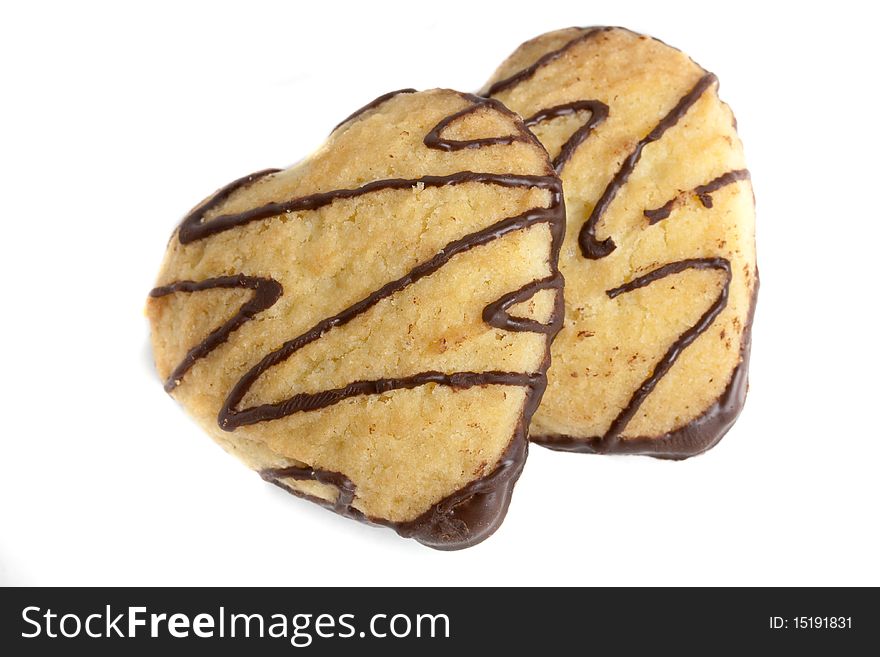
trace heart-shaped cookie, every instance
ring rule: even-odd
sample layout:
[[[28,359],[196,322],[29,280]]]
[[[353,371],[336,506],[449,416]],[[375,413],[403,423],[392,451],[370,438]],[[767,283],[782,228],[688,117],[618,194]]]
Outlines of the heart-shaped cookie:
[[[319,152],[291,169],[262,171],[229,184],[191,211],[174,234],[148,305],[156,364],[168,390],[221,445],[273,483],[349,517],[389,526],[430,546],[452,550],[479,542],[500,525],[525,458],[527,426],[544,388],[550,342],[561,322],[561,280],[556,267],[564,220],[561,187],[544,150],[518,117],[495,101],[441,89],[418,93],[407,90],[380,97],[339,125]]]
[[[568,218],[559,267],[566,279],[564,326],[553,346],[548,388],[530,429],[533,440],[554,448],[574,451],[639,453],[680,459],[703,451],[716,444],[735,420],[745,399],[751,318],[758,284],[754,242],[754,198],[732,112],[717,96],[718,80],[679,51],[654,39],[619,28],[574,28],[541,35],[518,48],[493,76],[483,93],[519,113],[546,147],[563,181]]]

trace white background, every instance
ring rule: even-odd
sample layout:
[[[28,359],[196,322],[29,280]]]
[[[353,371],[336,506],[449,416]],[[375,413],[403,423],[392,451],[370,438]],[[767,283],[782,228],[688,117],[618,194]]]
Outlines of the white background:
[[[2,413],[0,417],[0,584],[295,584],[880,585],[877,292],[878,199],[877,38],[869,3],[551,2],[411,2],[288,2],[93,4],[4,3],[0,20],[0,179],[2,183]],[[755,325],[751,391],[743,416],[725,440],[709,454],[677,464],[644,458],[567,455],[534,447],[504,526],[486,543],[458,553],[438,553],[386,531],[348,521],[270,487],[215,446],[165,394],[150,365],[143,306],[170,234],[182,214],[210,191],[244,173],[294,162],[318,146],[334,124],[376,95],[400,87],[477,89],[519,42],[553,28],[593,24],[622,25],[659,36],[719,75],[722,95],[736,111],[757,195],[761,293]]]

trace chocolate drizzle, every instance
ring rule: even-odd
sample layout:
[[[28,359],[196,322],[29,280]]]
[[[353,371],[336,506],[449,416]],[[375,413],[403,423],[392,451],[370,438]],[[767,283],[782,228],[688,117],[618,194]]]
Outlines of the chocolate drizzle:
[[[416,93],[416,90],[411,88],[403,88],[405,89],[396,90],[382,95],[358,109],[334,127],[334,131],[343,125],[350,122],[355,119],[360,117],[365,113],[380,106],[389,100],[401,94],[405,94]]]
[[[645,146],[660,139],[669,129],[676,125],[709,87],[718,80],[710,73],[703,76],[695,85],[643,139],[639,141],[631,153],[627,156],[596,204],[588,219],[581,229],[578,239],[583,256],[588,259],[598,259],[608,256],[617,247],[611,237],[599,241],[595,234],[597,224],[609,207],[619,191],[626,183],[640,159]]]
[[[609,107],[604,103],[597,100],[583,100],[558,105],[550,108],[540,110],[524,121],[525,127],[531,127],[543,122],[575,114],[581,111],[589,111],[591,115],[587,122],[575,131],[572,135],[562,146],[559,153],[553,161],[554,168],[559,174],[577,149],[591,133],[593,129],[602,123],[608,117]]]
[[[331,406],[351,397],[369,395],[380,395],[397,389],[410,389],[429,384],[447,386],[460,390],[487,385],[534,386],[542,375],[513,372],[490,371],[480,372],[456,372],[448,375],[437,371],[428,371],[404,377],[356,381],[340,388],[326,389],[316,393],[298,393],[280,402],[262,405],[242,410],[235,410],[228,406],[233,394],[243,394],[234,389],[221,411],[219,422],[224,431],[232,431],[239,427],[283,418],[296,413],[314,411]],[[250,377],[239,381],[252,381]]]
[[[561,327],[564,310],[564,299],[561,292],[564,280],[561,273],[557,273],[535,282],[530,283],[515,291],[508,293],[485,307],[482,314],[483,320],[491,326],[513,332],[530,332],[550,334],[554,335]],[[537,291],[544,289],[552,289],[557,290],[550,322],[546,324],[527,318],[511,316],[508,311],[510,307],[531,298]]]
[[[708,183],[698,186],[688,193],[696,196],[703,206],[708,209],[714,207],[711,193],[738,181],[749,179],[750,175],[747,169],[729,171],[717,177]],[[669,217],[673,209],[680,200],[680,196],[676,196],[661,206],[654,209],[645,210],[643,214],[648,220],[649,225],[653,225]]]
[[[486,91],[484,95],[490,97],[519,84],[524,81],[529,79],[541,68],[556,60],[577,44],[593,38],[600,33],[614,29],[610,27],[594,27],[592,28],[582,28],[584,31],[576,37],[557,49],[547,53],[537,60],[531,65],[508,77],[492,84]]]
[[[233,181],[222,188],[206,201],[195,208],[182,220],[178,230],[178,238],[181,244],[187,244],[212,234],[214,232],[206,232],[201,224],[205,214],[223,203],[234,193],[239,190],[247,187],[267,176],[282,170],[271,168],[258,171]]]
[[[218,205],[213,200],[190,213],[181,223],[178,234],[181,244],[187,244],[255,221],[273,218],[289,213],[315,210],[328,205],[337,200],[357,198],[374,192],[386,190],[406,190],[421,185],[425,187],[441,187],[466,183],[483,183],[506,187],[538,187],[551,190],[558,185],[552,177],[504,174],[482,173],[466,171],[442,176],[429,175],[411,179],[392,179],[376,180],[354,189],[340,189],[312,194],[281,202],[272,202],[238,213],[217,216],[205,222],[204,214]],[[251,184],[274,171],[268,170],[241,179],[223,189],[227,197],[235,190],[234,185],[241,187]]]
[[[338,490],[337,498],[333,506],[333,510],[339,513],[345,514],[351,509],[351,505],[354,498],[356,487],[350,479],[341,473],[300,466],[289,466],[278,468],[271,468],[260,471],[261,478],[271,483],[280,484],[279,479],[289,478],[300,481],[311,480],[333,486]],[[281,486],[286,490],[290,490],[288,486]]]
[[[728,172],[704,185],[697,187],[694,192],[705,208],[713,208],[713,203],[711,193],[735,182],[751,178],[748,170],[742,169]]]
[[[450,152],[465,149],[496,145],[508,145],[518,142],[531,142],[530,135],[522,125],[518,123],[518,134],[465,140],[450,140],[442,137],[442,132],[448,128],[451,124],[486,107],[490,107],[496,111],[513,116],[510,111],[497,101],[468,94],[460,94],[473,104],[443,119],[425,136],[423,143],[429,148]]]
[[[527,391],[523,411],[506,452],[490,475],[473,481],[411,522],[395,523],[383,519],[369,518],[352,506],[356,485],[341,473],[307,467],[272,468],[261,471],[263,478],[301,497],[305,497],[349,517],[395,528],[399,533],[440,549],[456,549],[477,543],[493,532],[504,518],[513,486],[521,471],[527,449],[527,426],[545,388],[550,349],[537,372],[422,372],[403,377],[353,382],[339,388],[310,393],[297,393],[282,401],[243,409],[237,407],[260,376],[332,329],[343,326],[381,301],[440,269],[455,256],[508,234],[544,223],[549,225],[552,238],[550,265],[555,270],[564,231],[565,212],[561,183],[548,166],[547,175],[518,175],[463,171],[449,175],[372,181],[354,189],[339,189],[263,205],[242,212],[206,218],[206,214],[219,206],[235,192],[279,170],[270,169],[236,180],[186,216],[179,226],[178,239],[183,245],[255,222],[288,213],[316,210],[340,199],[356,198],[384,190],[406,190],[417,186],[438,187],[465,184],[486,184],[509,188],[536,188],[550,191],[550,204],[506,218],[445,245],[437,254],[335,315],[317,322],[313,327],[262,358],[231,387],[218,415],[218,425],[227,431],[256,423],[276,420],[295,413],[315,411],[355,396],[373,395],[430,384],[460,389],[489,385],[523,386]],[[508,314],[509,307],[543,289],[559,289],[563,280],[558,273],[526,285],[488,305],[482,314],[488,324],[510,331],[531,331],[548,335],[548,344],[562,324],[562,296],[557,293],[553,313],[547,325]],[[462,94],[472,105],[441,121],[424,137],[426,147],[448,151],[521,142],[540,144],[520,123],[517,135],[458,141],[442,139],[442,131],[455,120],[486,105],[511,116],[516,116],[496,101]],[[339,491],[334,504],[284,485],[284,479],[311,480],[335,486]],[[265,290],[216,333],[236,321],[223,339],[255,314],[252,310],[269,299]],[[346,123],[408,89],[382,96],[346,119]],[[189,352],[203,358],[215,347],[203,342]],[[190,286],[208,286],[204,283],[179,282],[153,291]]]
[[[282,286],[273,279],[240,275],[208,279],[200,282],[190,281],[180,281],[151,290],[149,297],[157,298],[180,292],[196,292],[214,289],[249,289],[254,291],[252,298],[240,307],[237,313],[221,326],[215,329],[201,342],[189,350],[183,359],[174,369],[164,384],[165,390],[170,393],[180,383],[184,376],[199,359],[203,358],[227,340],[231,334],[259,313],[275,304],[282,294]]]

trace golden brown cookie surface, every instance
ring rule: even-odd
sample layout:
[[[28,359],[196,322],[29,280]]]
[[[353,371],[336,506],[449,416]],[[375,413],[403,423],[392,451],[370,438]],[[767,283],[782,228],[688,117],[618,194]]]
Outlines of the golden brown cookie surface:
[[[560,186],[543,149],[515,115],[495,102],[444,90],[400,92],[379,99],[340,124],[317,154],[290,169],[255,173],[220,190],[188,215],[172,239],[148,306],[156,364],[168,390],[222,446],[274,483],[350,517],[395,527],[401,533],[438,548],[465,547],[483,539],[500,524],[525,457],[527,424],[544,387],[549,344],[561,321],[560,282],[556,262],[564,218]]]
[[[736,418],[745,398],[751,313],[757,288],[752,190],[732,112],[717,96],[717,80],[682,53],[654,39],[619,28],[572,28],[543,35],[522,45],[495,73],[483,93],[516,110],[546,147],[563,181],[568,218],[559,269],[566,278],[564,326],[553,346],[548,388],[530,429],[532,440],[562,450],[639,453],[678,458],[694,455],[717,443]]]

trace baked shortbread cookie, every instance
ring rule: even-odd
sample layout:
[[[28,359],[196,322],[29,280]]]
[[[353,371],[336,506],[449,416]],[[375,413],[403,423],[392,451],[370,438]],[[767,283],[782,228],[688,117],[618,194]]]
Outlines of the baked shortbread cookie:
[[[527,452],[527,426],[544,388],[550,342],[561,324],[561,279],[556,268],[564,221],[561,187],[544,150],[516,115],[497,102],[442,89],[417,93],[407,90],[380,97],[338,126],[318,153],[290,169],[262,171],[233,182],[192,210],[173,235],[148,306],[156,366],[169,391],[218,443],[274,484],[349,517],[391,527],[432,547],[451,549],[469,546],[487,537],[501,523]]]
[[[704,451],[718,442],[739,415],[746,393],[751,318],[758,284],[754,242],[754,199],[734,118],[728,106],[719,100],[717,79],[682,53],[654,39],[619,28],[572,28],[543,35],[519,47],[494,75],[482,94],[500,100],[526,119],[526,124],[546,147],[563,181],[567,214],[567,230],[559,265],[566,280],[564,326],[553,346],[548,389],[531,425],[532,440],[553,448],[571,451],[633,453],[680,459]]]

